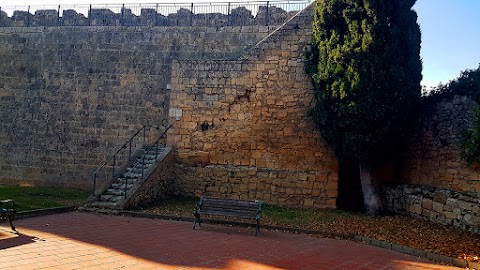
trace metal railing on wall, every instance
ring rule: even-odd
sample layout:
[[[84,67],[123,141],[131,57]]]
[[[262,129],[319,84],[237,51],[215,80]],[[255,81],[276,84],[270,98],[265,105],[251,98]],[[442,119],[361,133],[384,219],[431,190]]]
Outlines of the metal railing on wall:
[[[274,25],[283,23],[289,18],[310,4],[314,0],[275,0],[270,1],[224,2],[202,3],[122,4],[62,5],[52,5],[0,6],[0,27],[62,26],[225,26]]]

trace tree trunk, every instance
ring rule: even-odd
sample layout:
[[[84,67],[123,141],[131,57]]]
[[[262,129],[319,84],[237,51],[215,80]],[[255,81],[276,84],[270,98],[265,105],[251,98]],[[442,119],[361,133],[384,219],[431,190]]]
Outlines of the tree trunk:
[[[384,207],[381,199],[380,190],[377,184],[373,181],[371,169],[370,168],[366,168],[360,164],[360,176],[363,194],[365,207],[367,215],[376,216],[380,215],[383,211]]]

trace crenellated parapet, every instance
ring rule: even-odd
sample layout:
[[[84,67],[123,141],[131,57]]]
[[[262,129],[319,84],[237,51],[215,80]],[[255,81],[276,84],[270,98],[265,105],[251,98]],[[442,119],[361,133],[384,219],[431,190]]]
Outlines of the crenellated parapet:
[[[210,26],[221,27],[225,26],[278,25],[282,24],[309,4],[309,0],[300,0],[296,1],[279,1],[232,3],[188,4],[114,5],[102,5],[48,6],[0,7],[0,27],[30,27],[41,26],[45,27],[60,26]]]

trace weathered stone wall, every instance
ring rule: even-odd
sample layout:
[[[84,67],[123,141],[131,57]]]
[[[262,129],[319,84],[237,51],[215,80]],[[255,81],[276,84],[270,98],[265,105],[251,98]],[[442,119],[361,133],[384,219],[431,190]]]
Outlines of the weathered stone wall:
[[[236,197],[239,192],[241,198],[260,199],[274,204],[304,207],[334,208],[337,196],[338,164],[333,154],[329,151],[307,115],[313,98],[313,92],[310,80],[304,72],[303,50],[310,43],[313,12],[313,4],[236,61],[180,61],[175,63],[172,69],[172,90],[170,102],[170,115],[179,118],[168,137],[169,143],[176,148],[179,163],[176,169],[180,187],[188,194],[208,194]]]
[[[426,186],[410,185],[400,185],[393,187],[386,187],[385,190],[388,208],[398,213],[402,213],[419,217],[438,223],[448,225],[453,225],[473,232],[480,233],[480,192],[458,192]]]
[[[444,99],[436,104],[429,110],[424,113],[417,129],[417,133],[411,140],[403,158],[402,171],[400,175],[400,182],[414,184],[423,185],[463,192],[469,192],[471,191],[480,192],[480,169],[468,165],[461,159],[459,150],[462,131],[468,126],[469,121],[472,117],[472,108],[477,104],[467,97],[457,95],[452,98]]]
[[[159,125],[167,116],[170,95],[169,88],[172,59],[227,59],[236,58],[268,34],[275,27],[253,26],[216,28],[208,27],[171,28],[151,27],[139,28],[129,27],[63,27],[0,28],[0,183],[60,186],[91,188],[91,172],[101,164],[137,130],[144,124]]]
[[[467,128],[473,115],[473,109],[477,104],[468,97],[455,95],[451,97],[446,97],[436,103],[431,100],[426,103],[414,136],[409,142],[403,157],[399,179],[400,185],[385,188],[385,194],[389,210],[396,212],[415,216],[446,225],[452,225],[478,233],[480,232],[480,169],[469,165],[460,158],[460,143],[462,131]]]

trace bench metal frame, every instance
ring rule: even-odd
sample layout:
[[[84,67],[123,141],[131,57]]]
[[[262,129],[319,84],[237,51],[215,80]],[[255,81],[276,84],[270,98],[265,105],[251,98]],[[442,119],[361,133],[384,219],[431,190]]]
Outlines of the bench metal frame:
[[[16,232],[16,230],[12,222],[16,213],[15,205],[13,200],[9,199],[5,199],[7,200],[0,200],[0,219],[8,219],[9,222],[12,230]]]
[[[201,225],[201,215],[218,216],[230,217],[234,217],[246,219],[255,219],[256,223],[256,228],[255,235],[258,235],[260,228],[260,218],[262,202],[258,200],[246,200],[232,199],[201,196],[198,204],[196,204],[194,214],[195,218],[193,226],[195,230],[197,222],[200,227]]]

